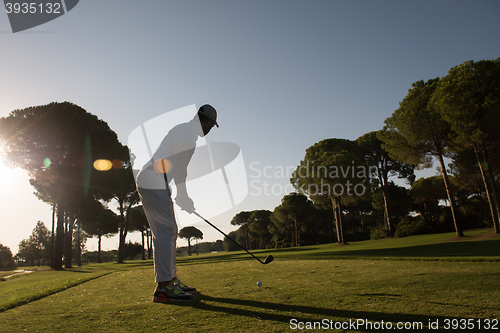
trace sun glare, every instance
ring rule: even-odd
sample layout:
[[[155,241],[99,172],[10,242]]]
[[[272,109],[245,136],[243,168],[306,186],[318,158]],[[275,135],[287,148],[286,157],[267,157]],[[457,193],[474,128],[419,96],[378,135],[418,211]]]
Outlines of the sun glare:
[[[10,185],[11,185],[15,176],[15,169],[12,169],[5,165],[1,157],[0,159],[0,186],[2,187],[2,191],[8,188],[6,187]],[[0,146],[0,156],[4,157],[4,151],[2,150],[2,146]]]
[[[0,184],[3,190],[7,189],[14,181],[16,177],[15,178],[16,170],[12,169],[7,166],[0,160]]]

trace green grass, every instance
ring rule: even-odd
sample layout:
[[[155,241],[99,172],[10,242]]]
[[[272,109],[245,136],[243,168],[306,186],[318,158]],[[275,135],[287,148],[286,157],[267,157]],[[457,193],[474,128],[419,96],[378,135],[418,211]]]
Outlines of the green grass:
[[[376,241],[361,242],[343,246],[333,244],[256,252],[258,256],[274,255],[276,261],[265,266],[243,253],[221,253],[179,258],[179,277],[200,289],[195,301],[178,305],[155,304],[151,301],[154,287],[152,261],[135,261],[120,265],[114,263],[87,265],[67,271],[39,271],[20,278],[0,282],[0,305],[10,309],[0,312],[0,331],[5,332],[87,332],[91,331],[124,332],[176,331],[189,332],[211,331],[228,332],[277,332],[300,331],[290,329],[290,320],[295,319],[299,322],[312,322],[326,319],[335,322],[346,322],[361,319],[377,322],[421,322],[425,328],[430,321],[438,321],[443,328],[446,318],[500,319],[500,281],[498,236],[489,235],[492,231],[476,231],[465,241],[450,240],[454,234],[431,235]],[[365,325],[348,332],[369,332]],[[264,283],[260,289],[255,283],[259,280]],[[25,295],[16,302],[14,295]]]
[[[54,271],[47,267],[23,267],[22,269],[35,271],[33,273],[17,276],[0,282],[0,312],[21,305],[37,300],[88,281],[101,277],[117,270],[132,270],[145,267],[151,267],[151,261],[144,262],[140,261],[136,261],[128,264],[120,265],[114,263],[98,264],[93,264],[61,271]],[[14,272],[2,271],[3,277]]]
[[[110,272],[108,271],[100,271],[96,272],[88,271],[77,271],[71,270],[58,272],[54,272],[49,270],[40,271],[23,276],[19,276],[0,283],[0,293],[2,296],[0,299],[0,310],[6,310],[13,307],[28,303],[55,293],[72,287],[82,283],[102,276]]]

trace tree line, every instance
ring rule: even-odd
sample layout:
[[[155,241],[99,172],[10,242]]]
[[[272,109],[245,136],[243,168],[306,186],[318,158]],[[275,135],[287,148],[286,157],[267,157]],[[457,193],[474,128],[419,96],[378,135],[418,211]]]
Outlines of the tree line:
[[[22,266],[33,266],[50,265],[52,258],[52,251],[51,232],[42,221],[38,221],[29,238],[22,240],[19,244],[18,253],[13,256],[9,249],[11,259],[14,264],[9,267]],[[73,258],[77,258],[80,254],[80,259],[74,261],[80,265],[83,263],[99,263],[113,261],[117,261],[118,257],[118,250],[102,251],[100,247],[95,251],[87,251],[85,244],[88,238],[93,237],[84,231],[79,236],[75,235],[79,232],[75,230],[71,246]],[[151,259],[151,249],[146,250],[143,244],[129,241],[123,245],[123,257],[133,259],[142,255],[142,260],[146,259],[146,252]]]
[[[307,149],[290,180],[296,191],[283,197],[281,204],[272,211],[260,210],[238,213],[230,222],[239,229],[229,234],[250,249],[255,248],[284,247],[333,242],[346,243],[352,240],[454,230],[459,238],[467,228],[491,226],[499,233],[500,202],[498,185],[499,155],[500,58],[495,60],[469,61],[452,68],[445,77],[415,82],[383,128],[363,135],[355,140],[336,138],[321,140]],[[83,245],[86,237],[98,237],[97,261],[101,261],[101,238],[119,234],[117,262],[124,262],[128,232],[139,231],[142,235],[142,258],[151,257],[152,236],[134,183],[131,157],[127,146],[121,144],[107,123],[75,104],[64,102],[13,110],[7,117],[0,118],[0,137],[2,157],[6,165],[27,169],[36,197],[52,206],[52,228],[45,235],[49,240],[40,248],[35,247],[36,238],[21,241],[20,252],[31,258],[29,253],[45,253],[46,260],[55,270],[81,263]],[[441,175],[415,180],[415,169],[430,168],[437,159]],[[102,159],[111,165],[104,171],[94,164]],[[410,189],[395,184],[394,177],[405,180]],[[224,239],[224,250],[233,250],[233,244]],[[188,253],[191,239],[202,239],[202,233],[188,238]],[[112,202],[117,206],[117,214],[108,207]]]
[[[500,233],[499,226],[500,206],[498,185],[500,165],[499,147],[500,139],[500,58],[492,60],[468,61],[450,69],[445,77],[415,82],[383,128],[363,135],[355,140],[336,138],[322,140],[308,148],[290,180],[296,191],[283,197],[281,204],[272,211],[239,212],[230,222],[239,229],[228,235],[235,237],[249,248],[265,248],[295,246],[332,242],[345,243],[350,240],[399,236],[434,232],[455,231],[458,238],[464,236],[463,230],[480,227],[493,227],[496,233]],[[437,161],[439,175],[415,180],[415,171],[431,167]],[[404,180],[409,187],[398,186],[393,182],[394,177]]]
[[[21,168],[27,171],[36,196],[53,207],[52,227],[47,236],[50,240],[46,243],[38,242],[38,250],[31,239],[22,241],[20,245],[21,253],[45,251],[46,261],[55,269],[70,268],[74,262],[81,264],[82,252],[82,244],[85,237],[97,237],[100,251],[101,238],[119,234],[118,262],[123,262],[125,257],[126,239],[129,231],[141,231],[143,235],[143,247],[145,247],[144,236],[148,239],[147,244],[151,244],[151,234],[138,206],[139,200],[133,177],[132,166],[128,148],[120,143],[115,132],[110,129],[107,123],[77,105],[67,102],[63,102],[14,110],[6,117],[0,118],[0,138],[4,163],[9,166]],[[112,167],[104,170],[95,164],[99,161],[108,161]],[[118,213],[113,212],[109,207],[113,201],[118,208]]]

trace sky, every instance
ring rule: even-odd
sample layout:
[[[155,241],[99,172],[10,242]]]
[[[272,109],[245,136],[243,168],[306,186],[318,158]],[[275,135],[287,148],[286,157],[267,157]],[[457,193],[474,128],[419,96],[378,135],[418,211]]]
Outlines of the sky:
[[[413,82],[445,76],[450,68],[469,60],[493,59],[500,57],[500,2],[480,0],[404,1],[264,0],[184,0],[180,1],[84,0],[62,17],[28,30],[13,34],[6,13],[0,10],[0,117],[6,117],[12,110],[56,102],[70,101],[107,122],[123,144],[128,144],[129,137],[138,126],[174,110],[194,105],[212,104],[217,110],[220,128],[214,128],[205,140],[210,143],[223,142],[239,145],[248,194],[228,209],[219,209],[217,214],[204,216],[227,233],[236,229],[229,221],[240,211],[263,209],[273,210],[291,189],[289,185],[290,171],[299,164],[307,148],[319,141],[329,138],[355,139],[366,133],[382,129],[385,120],[396,110]],[[50,206],[36,199],[25,171],[9,169],[0,164],[0,243],[17,253],[19,241],[29,237],[38,220],[50,228],[52,214]],[[206,201],[195,203],[197,207],[218,206],[218,192],[215,187],[206,186]],[[204,233],[204,242],[222,239],[221,235],[203,222],[195,221],[194,225]],[[104,240],[103,250],[116,249],[118,241],[116,237]],[[87,250],[97,250],[95,238],[87,242]],[[138,234],[130,234],[128,240],[139,241]]]

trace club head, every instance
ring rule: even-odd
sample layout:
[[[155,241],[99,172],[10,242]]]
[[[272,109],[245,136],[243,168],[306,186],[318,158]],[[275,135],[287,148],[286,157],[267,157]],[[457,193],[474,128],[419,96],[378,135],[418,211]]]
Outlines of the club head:
[[[265,259],[264,264],[267,264],[273,261],[273,259],[274,259],[272,255],[270,255]]]

